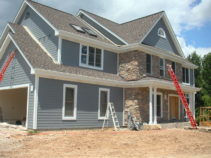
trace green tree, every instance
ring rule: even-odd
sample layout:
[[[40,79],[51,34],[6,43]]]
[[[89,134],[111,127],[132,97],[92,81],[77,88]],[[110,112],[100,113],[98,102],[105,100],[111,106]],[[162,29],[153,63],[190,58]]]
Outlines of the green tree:
[[[202,70],[203,85],[201,86],[203,87],[202,90],[202,95],[203,93],[202,99],[204,103],[205,106],[211,106],[211,53],[209,53],[203,57],[202,64],[203,69]]]
[[[202,88],[203,84],[202,71],[202,60],[200,56],[195,52],[191,53],[193,54],[188,55],[187,59],[194,64],[198,66],[198,68],[194,70],[195,84],[196,87],[198,87]],[[196,109],[201,106],[203,106],[202,93],[201,91],[197,93],[196,96]]]

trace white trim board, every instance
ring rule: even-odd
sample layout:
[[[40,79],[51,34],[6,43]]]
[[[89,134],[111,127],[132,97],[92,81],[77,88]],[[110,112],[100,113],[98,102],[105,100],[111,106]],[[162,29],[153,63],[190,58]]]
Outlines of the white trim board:
[[[120,81],[108,79],[99,78],[92,76],[85,76],[77,74],[73,74],[61,72],[47,70],[39,69],[35,69],[35,74],[36,74],[43,78],[57,79],[58,80],[71,81],[83,83],[98,85],[108,86],[125,88],[140,87],[147,87],[151,85],[152,86],[159,88],[172,90],[176,90],[173,84],[173,82],[169,82],[164,80],[153,79],[147,80],[133,81],[127,82],[129,81]],[[200,88],[197,88],[185,85],[181,85],[181,86],[185,92],[195,92],[200,90]]]
[[[26,0],[24,0],[24,1],[19,11],[18,12],[18,13],[13,22],[15,23],[19,22],[18,21],[21,17],[27,5],[39,16],[54,30],[55,31],[55,35],[58,34],[58,31],[46,18],[33,7],[31,4],[29,4],[31,3]]]
[[[0,87],[0,91],[8,90],[17,89],[23,88],[27,88],[27,97],[26,112],[26,124],[25,126],[28,130],[28,123],[29,119],[28,121],[29,116],[28,112],[29,108],[29,104],[30,90],[30,84],[22,84],[20,85],[8,86],[4,87]]]
[[[127,45],[128,43],[123,39],[113,32],[101,24],[93,18],[91,17],[83,11],[82,10],[79,10],[78,14],[77,12],[77,16],[80,16],[80,14],[83,14],[87,17],[92,21],[98,25],[111,34],[122,42]]]
[[[30,68],[31,70],[32,75],[34,72],[34,70],[32,66],[28,60],[25,56],[24,54],[19,47],[15,41],[10,34],[8,34],[5,41],[4,42],[0,50],[0,61],[2,57],[5,52],[6,49],[10,42],[12,41],[15,46],[16,47],[18,51],[26,62]]]
[[[34,96],[34,104],[33,119],[33,129],[37,129],[37,121],[38,107],[38,100],[39,86],[39,76],[35,75],[35,81]]]

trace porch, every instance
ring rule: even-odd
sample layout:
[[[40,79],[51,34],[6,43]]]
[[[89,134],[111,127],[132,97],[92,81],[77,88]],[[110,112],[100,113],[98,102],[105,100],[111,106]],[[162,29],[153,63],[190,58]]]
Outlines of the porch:
[[[124,124],[127,125],[127,118],[129,113],[136,117],[136,120],[143,123],[151,124],[181,122],[185,122],[188,120],[187,119],[184,108],[180,101],[179,97],[176,91],[167,89],[152,87],[142,87],[140,88],[129,88],[125,89],[125,93],[124,120]],[[193,110],[193,114],[195,117],[195,93],[193,92],[186,92],[187,99],[188,101],[192,112]]]

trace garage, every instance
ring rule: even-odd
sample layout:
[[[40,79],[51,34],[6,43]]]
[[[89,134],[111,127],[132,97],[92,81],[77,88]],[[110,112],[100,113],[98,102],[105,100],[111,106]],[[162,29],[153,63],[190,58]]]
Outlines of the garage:
[[[27,110],[27,101],[28,99],[27,94],[28,88],[17,88],[19,89],[14,89],[0,90],[0,122],[6,122],[10,124],[13,124],[26,126]]]

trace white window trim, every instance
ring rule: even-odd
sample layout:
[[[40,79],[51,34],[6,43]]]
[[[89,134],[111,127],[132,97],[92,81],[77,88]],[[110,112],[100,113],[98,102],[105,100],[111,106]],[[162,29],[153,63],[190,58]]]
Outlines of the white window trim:
[[[108,119],[108,116],[102,117],[100,115],[100,99],[101,97],[100,98],[101,92],[102,91],[108,92],[106,93],[108,94],[107,101],[109,104],[110,100],[110,89],[104,88],[99,88],[98,101],[98,120],[101,120]]]
[[[182,84],[186,85],[190,85],[190,69],[189,68],[181,67],[187,69],[188,69],[188,73],[189,83],[183,82],[182,80]],[[186,79],[186,69],[185,71],[185,81]],[[182,73],[182,75],[183,75],[183,74]]]
[[[63,100],[62,115],[62,120],[76,120],[77,116],[77,98],[78,86],[76,85],[68,84],[64,84],[63,87]],[[65,100],[66,92],[66,88],[73,88],[74,90],[74,109],[73,114],[75,115],[71,116],[65,116]]]
[[[165,59],[164,58],[160,58],[160,60],[163,60],[163,69],[164,73],[163,71],[163,76],[159,75],[162,77],[165,77],[165,73],[166,75],[165,70],[166,72],[165,63]],[[160,70],[161,70],[160,67],[161,68],[159,64],[159,69]]]
[[[100,49],[101,51],[101,67],[92,66],[88,65],[89,53],[89,47],[97,48],[95,47],[86,45],[87,44],[81,44],[80,42],[80,50],[78,51],[80,51],[79,55],[80,53],[79,58],[79,66],[83,67],[88,68],[99,70],[103,70],[104,64],[104,49],[98,48],[97,49]],[[82,49],[82,45],[85,46],[87,46],[87,59],[86,64],[82,63],[81,62]]]
[[[162,37],[162,38],[166,39],[166,33],[164,29],[163,28],[159,28],[158,31],[158,36]],[[159,34],[160,30],[161,31],[165,34],[163,35]]]
[[[157,118],[163,118],[163,94],[159,92],[157,92],[157,95],[160,95],[161,99],[161,104],[160,109],[161,107],[160,112],[161,110],[161,116],[157,116]]]

